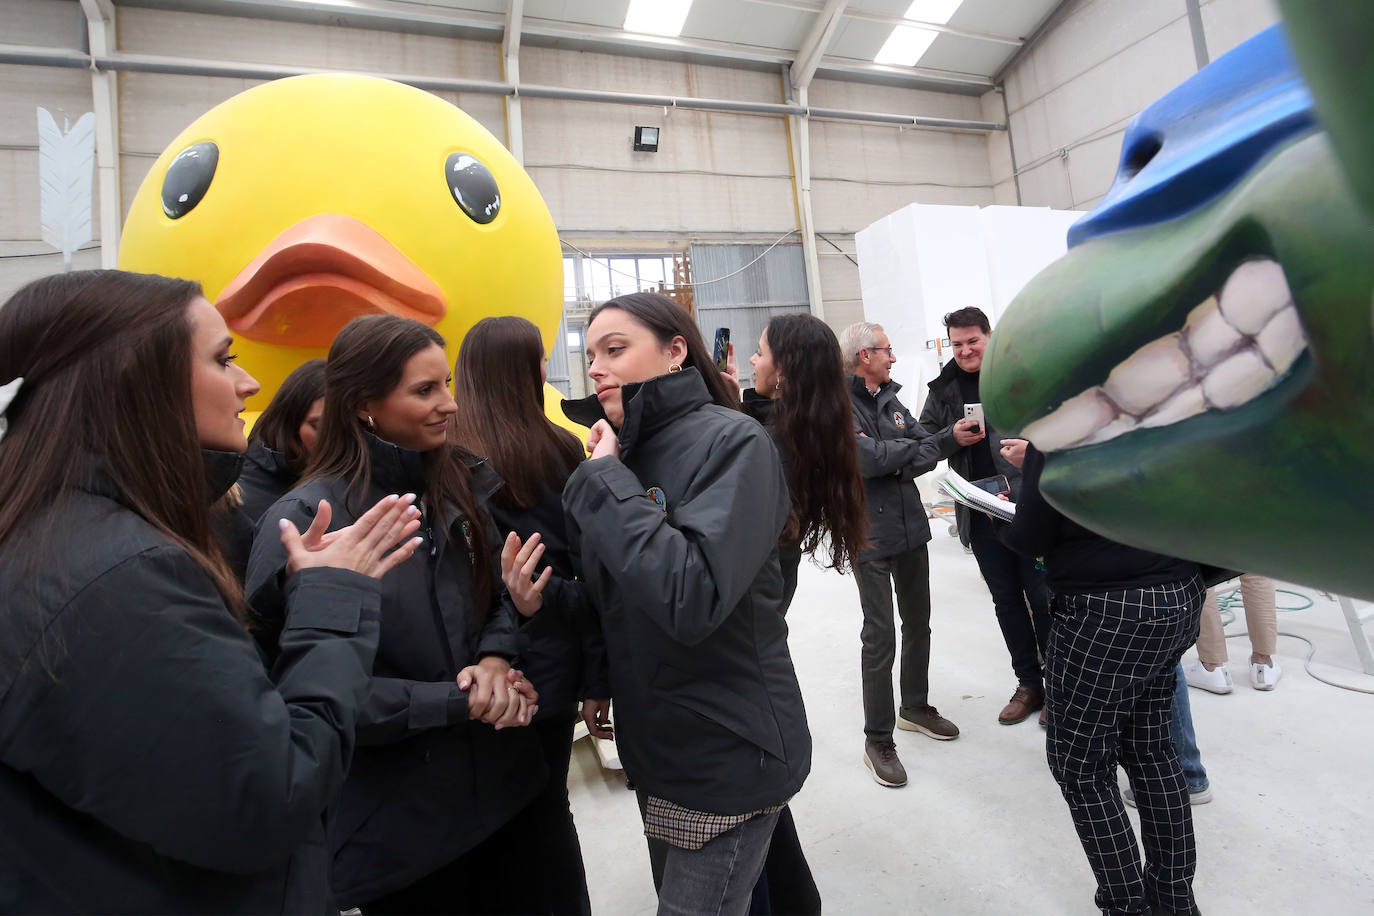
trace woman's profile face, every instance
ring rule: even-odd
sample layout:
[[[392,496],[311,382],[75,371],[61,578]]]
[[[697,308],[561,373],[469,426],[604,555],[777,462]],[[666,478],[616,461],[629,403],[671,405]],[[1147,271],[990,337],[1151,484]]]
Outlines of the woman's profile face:
[[[754,370],[754,385],[756,393],[772,398],[778,396],[781,379],[774,365],[772,353],[767,341],[767,334],[766,329],[760,336],[757,351],[749,358]]]
[[[443,445],[446,440],[448,422],[457,409],[449,387],[451,381],[446,354],[437,344],[432,344],[408,358],[397,386],[383,398],[365,402],[360,410],[360,418],[366,422],[369,417],[375,425],[374,431],[377,436],[402,447],[418,451],[426,451]]]
[[[594,384],[597,397],[607,418],[613,426],[619,427],[625,418],[620,389],[622,385],[645,381],[668,372],[671,365],[681,366],[687,352],[685,340],[678,335],[665,347],[648,327],[622,309],[608,308],[602,310],[588,326],[586,334],[586,355],[589,362],[589,376]]]
[[[297,436],[306,455],[312,454],[318,439],[318,429],[323,412],[324,398],[320,397],[314,400],[309,407],[297,431]]]
[[[191,327],[191,393],[198,439],[202,447],[221,451],[244,452],[247,447],[244,431],[244,422],[238,415],[246,407],[245,400],[259,390],[259,384],[234,362],[235,357],[231,352],[232,338],[221,314],[204,297],[196,297],[188,306],[187,316]]]

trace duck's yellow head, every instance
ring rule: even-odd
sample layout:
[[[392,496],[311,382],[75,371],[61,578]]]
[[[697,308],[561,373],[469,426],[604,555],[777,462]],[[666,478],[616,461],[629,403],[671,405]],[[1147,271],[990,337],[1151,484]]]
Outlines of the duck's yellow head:
[[[562,301],[562,257],[554,223],[532,181],[503,145],[467,113],[428,93],[386,79],[327,73],[277,80],[248,90],[213,108],[183,131],[159,157],[136,194],[125,224],[119,263],[125,269],[194,279],[224,315],[236,339],[241,362],[263,385],[251,408],[262,409],[288,373],[305,360],[324,355],[338,330],[357,315],[393,312],[433,325],[447,340],[451,359],[471,324],[488,315],[514,314],[530,319],[543,333],[546,352],[552,352]]]

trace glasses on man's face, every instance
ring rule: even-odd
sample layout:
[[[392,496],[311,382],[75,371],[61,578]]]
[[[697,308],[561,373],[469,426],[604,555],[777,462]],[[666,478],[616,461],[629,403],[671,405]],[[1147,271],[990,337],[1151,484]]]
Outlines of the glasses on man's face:
[[[865,348],[871,351],[886,351],[891,359],[894,355],[894,348],[890,345],[886,347],[871,347]]]

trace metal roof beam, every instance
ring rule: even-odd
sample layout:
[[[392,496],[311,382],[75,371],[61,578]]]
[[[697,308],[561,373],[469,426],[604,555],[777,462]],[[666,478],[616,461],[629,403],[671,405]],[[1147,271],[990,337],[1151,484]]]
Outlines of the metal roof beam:
[[[800,90],[808,87],[824,54],[840,24],[842,15],[848,4],[848,0],[827,0],[825,7],[816,17],[797,54],[795,63],[791,66],[791,78],[793,87]]]

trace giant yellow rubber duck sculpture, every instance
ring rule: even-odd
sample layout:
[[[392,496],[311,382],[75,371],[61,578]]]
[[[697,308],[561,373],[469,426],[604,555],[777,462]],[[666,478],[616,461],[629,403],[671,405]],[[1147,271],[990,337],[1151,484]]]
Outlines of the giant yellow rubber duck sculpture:
[[[158,158],[133,199],[125,225],[119,267],[197,280],[234,332],[239,360],[263,385],[250,409],[262,410],[286,375],[305,360],[324,355],[338,330],[357,315],[392,312],[430,324],[446,338],[451,360],[469,327],[485,316],[511,314],[528,318],[542,330],[546,352],[552,352],[562,306],[562,254],[553,219],[530,178],[500,142],[470,116],[435,95],[388,80],[340,73],[285,78],[252,88],[214,107],[184,130]],[[547,388],[545,400],[560,423],[557,392]]]

